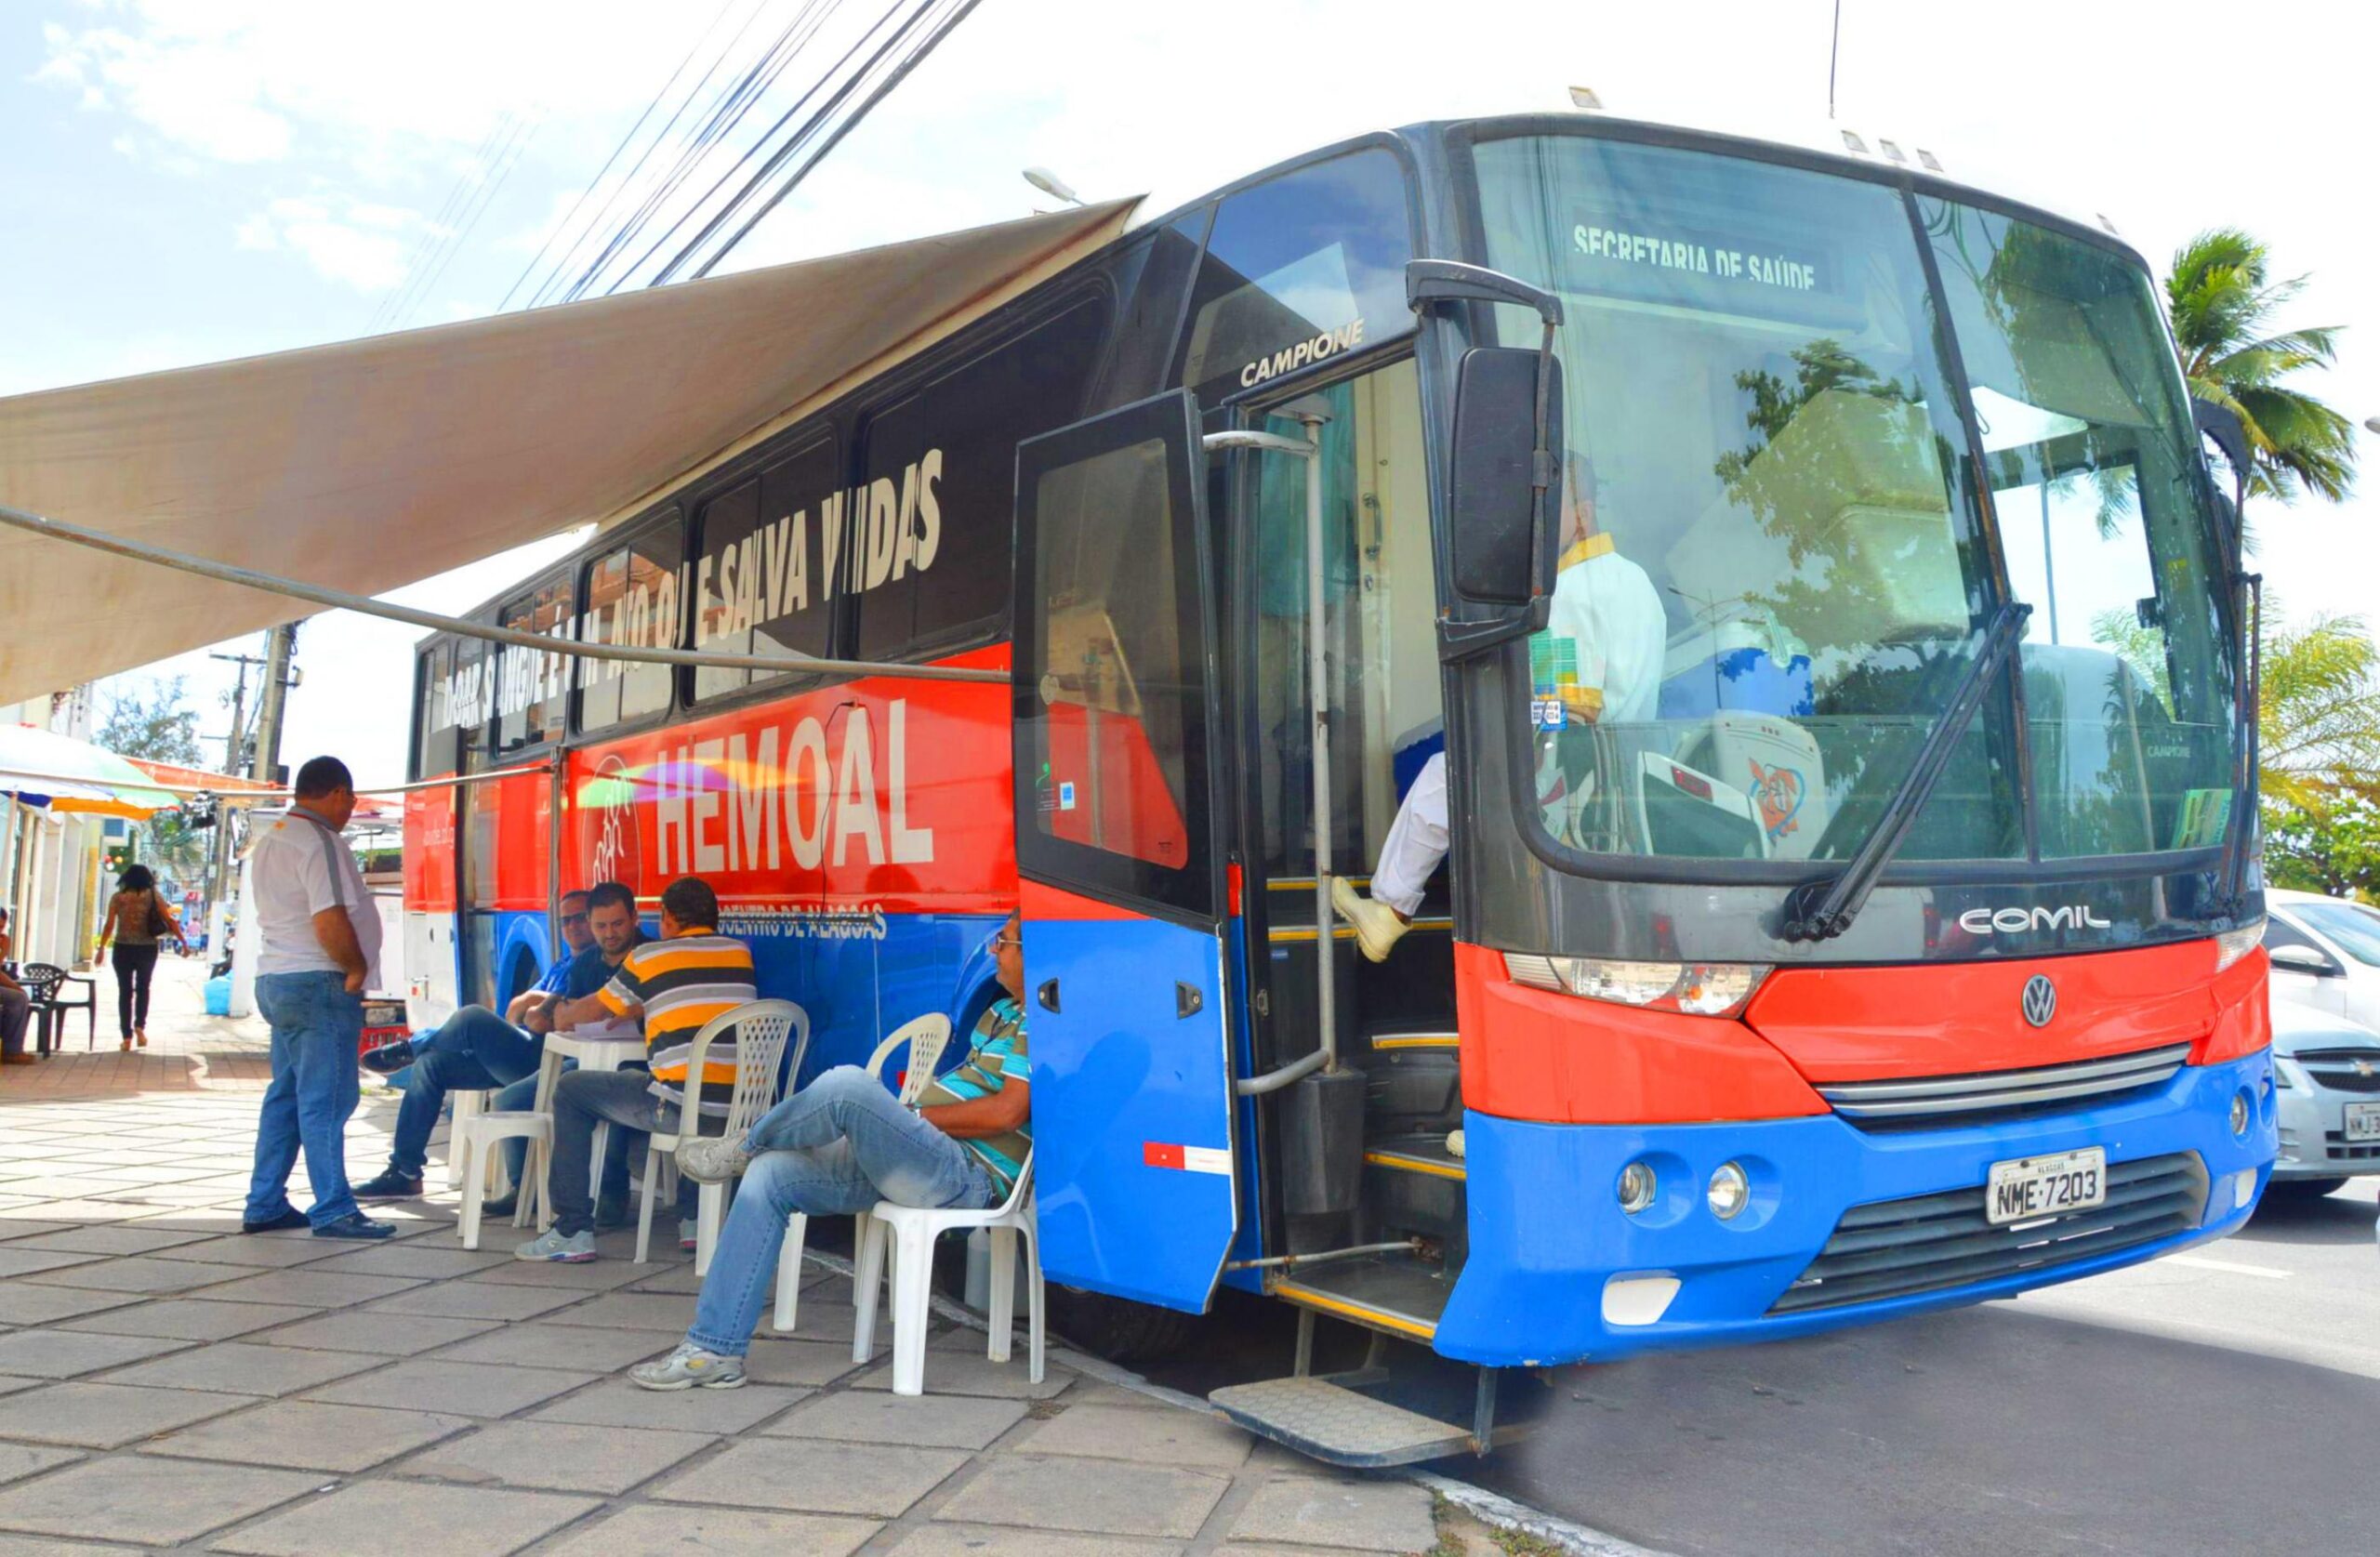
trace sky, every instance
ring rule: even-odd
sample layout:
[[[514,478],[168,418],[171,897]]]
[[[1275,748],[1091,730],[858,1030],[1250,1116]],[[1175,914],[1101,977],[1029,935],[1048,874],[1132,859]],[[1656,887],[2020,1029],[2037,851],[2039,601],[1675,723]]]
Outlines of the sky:
[[[800,0],[416,0],[404,7],[266,0],[16,0],[0,10],[0,396],[483,315],[536,287],[540,251],[571,213],[602,205],[605,160],[680,64],[787,25]],[[1160,207],[1336,138],[1424,118],[1569,108],[1568,86],[1591,86],[1610,112],[1734,129],[1827,116],[1832,0],[1711,0],[1686,7],[1474,0],[1458,8],[1390,0],[1269,0],[1263,7],[1117,5],[1112,0],[986,0],[734,253],[725,269],[774,263],[1021,216],[1050,204],[1019,173],[1048,166],[1088,199],[1148,192]],[[1935,152],[1951,174],[2068,210],[2103,214],[2156,265],[2201,229],[2238,224],[2269,242],[2281,274],[2310,277],[2284,323],[2345,325],[2340,365],[2312,385],[2359,422],[2380,414],[2380,248],[2367,65],[2380,57],[2380,22],[2369,6],[2298,0],[2254,10],[2172,0],[2158,8],[2008,0],[1983,8],[1843,0],[1834,95],[1841,125]],[[367,784],[403,778],[414,629],[336,613],[302,628],[284,757],[337,751]],[[2347,505],[2267,505],[2254,518],[2261,566],[2289,614],[2380,614],[2380,469]],[[569,547],[560,538],[411,587],[395,597],[437,611],[467,610]],[[197,653],[140,674],[188,674],[210,732],[232,670]]]

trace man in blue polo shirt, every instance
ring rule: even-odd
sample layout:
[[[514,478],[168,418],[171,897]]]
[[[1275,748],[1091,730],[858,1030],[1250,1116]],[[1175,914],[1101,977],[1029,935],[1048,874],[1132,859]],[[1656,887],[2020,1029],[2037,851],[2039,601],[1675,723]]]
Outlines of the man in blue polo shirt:
[[[608,983],[617,963],[641,941],[633,892],[620,882],[605,882],[589,891],[566,893],[561,902],[560,930],[572,956],[559,959],[536,987],[514,998],[503,1018],[480,1006],[464,1007],[430,1036],[411,1045],[410,1065],[387,1169],[353,1190],[358,1201],[390,1201],[420,1195],[429,1141],[449,1092],[533,1085],[545,1041],[521,1025],[532,1011],[554,1000],[582,997]],[[382,1070],[384,1049],[367,1058],[366,1063]],[[516,1182],[521,1164],[512,1163]]]

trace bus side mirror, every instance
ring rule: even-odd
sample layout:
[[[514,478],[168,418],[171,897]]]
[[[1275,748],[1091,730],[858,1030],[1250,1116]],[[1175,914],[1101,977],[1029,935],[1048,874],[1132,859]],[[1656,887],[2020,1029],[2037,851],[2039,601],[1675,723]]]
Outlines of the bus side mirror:
[[[1464,354],[1459,374],[1453,420],[1449,530],[1454,590],[1462,604],[1489,608],[1487,617],[1446,624],[1445,640],[1483,648],[1542,627],[1550,608],[1561,506],[1562,384],[1559,361],[1545,363],[1539,350],[1526,348],[1474,348]],[[1549,481],[1540,501],[1534,483],[1538,468],[1536,401],[1541,362],[1552,370],[1547,421]]]

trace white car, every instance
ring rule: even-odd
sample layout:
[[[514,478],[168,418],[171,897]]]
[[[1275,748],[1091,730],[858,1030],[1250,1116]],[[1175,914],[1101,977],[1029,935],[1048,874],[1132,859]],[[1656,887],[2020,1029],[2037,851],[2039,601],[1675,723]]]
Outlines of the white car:
[[[2268,921],[2263,943],[2271,959],[2271,991],[2277,1001],[2286,999],[2380,1030],[2380,910],[2361,904],[2297,891],[2268,890],[2266,894]]]
[[[2380,1035],[2351,1020],[2281,997],[2277,978],[2271,1007],[2273,1028],[2272,1060],[2281,1144],[2268,1193],[2275,1197],[2319,1197],[2339,1188],[2349,1176],[2380,1173]]]

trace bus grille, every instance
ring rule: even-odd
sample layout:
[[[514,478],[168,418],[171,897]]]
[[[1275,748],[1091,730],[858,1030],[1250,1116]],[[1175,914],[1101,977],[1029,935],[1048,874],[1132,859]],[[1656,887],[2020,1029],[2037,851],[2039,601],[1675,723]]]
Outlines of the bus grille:
[[[2185,1043],[2119,1056],[2013,1071],[1874,1081],[1825,1083],[1816,1089],[1842,1117],[1861,1128],[1937,1127],[1982,1117],[2073,1107],[2084,1100],[2165,1083],[2183,1065],[2190,1046]]]
[[[1819,1255],[1768,1311],[1776,1315],[1882,1300],[2060,1267],[2194,1229],[2202,1218],[2208,1188],[2206,1172],[2195,1153],[2178,1153],[2109,1165],[2108,1201],[2101,1207],[2012,1226],[1991,1227],[1985,1215],[1985,1189],[1980,1186],[1856,1207],[1845,1213]]]

